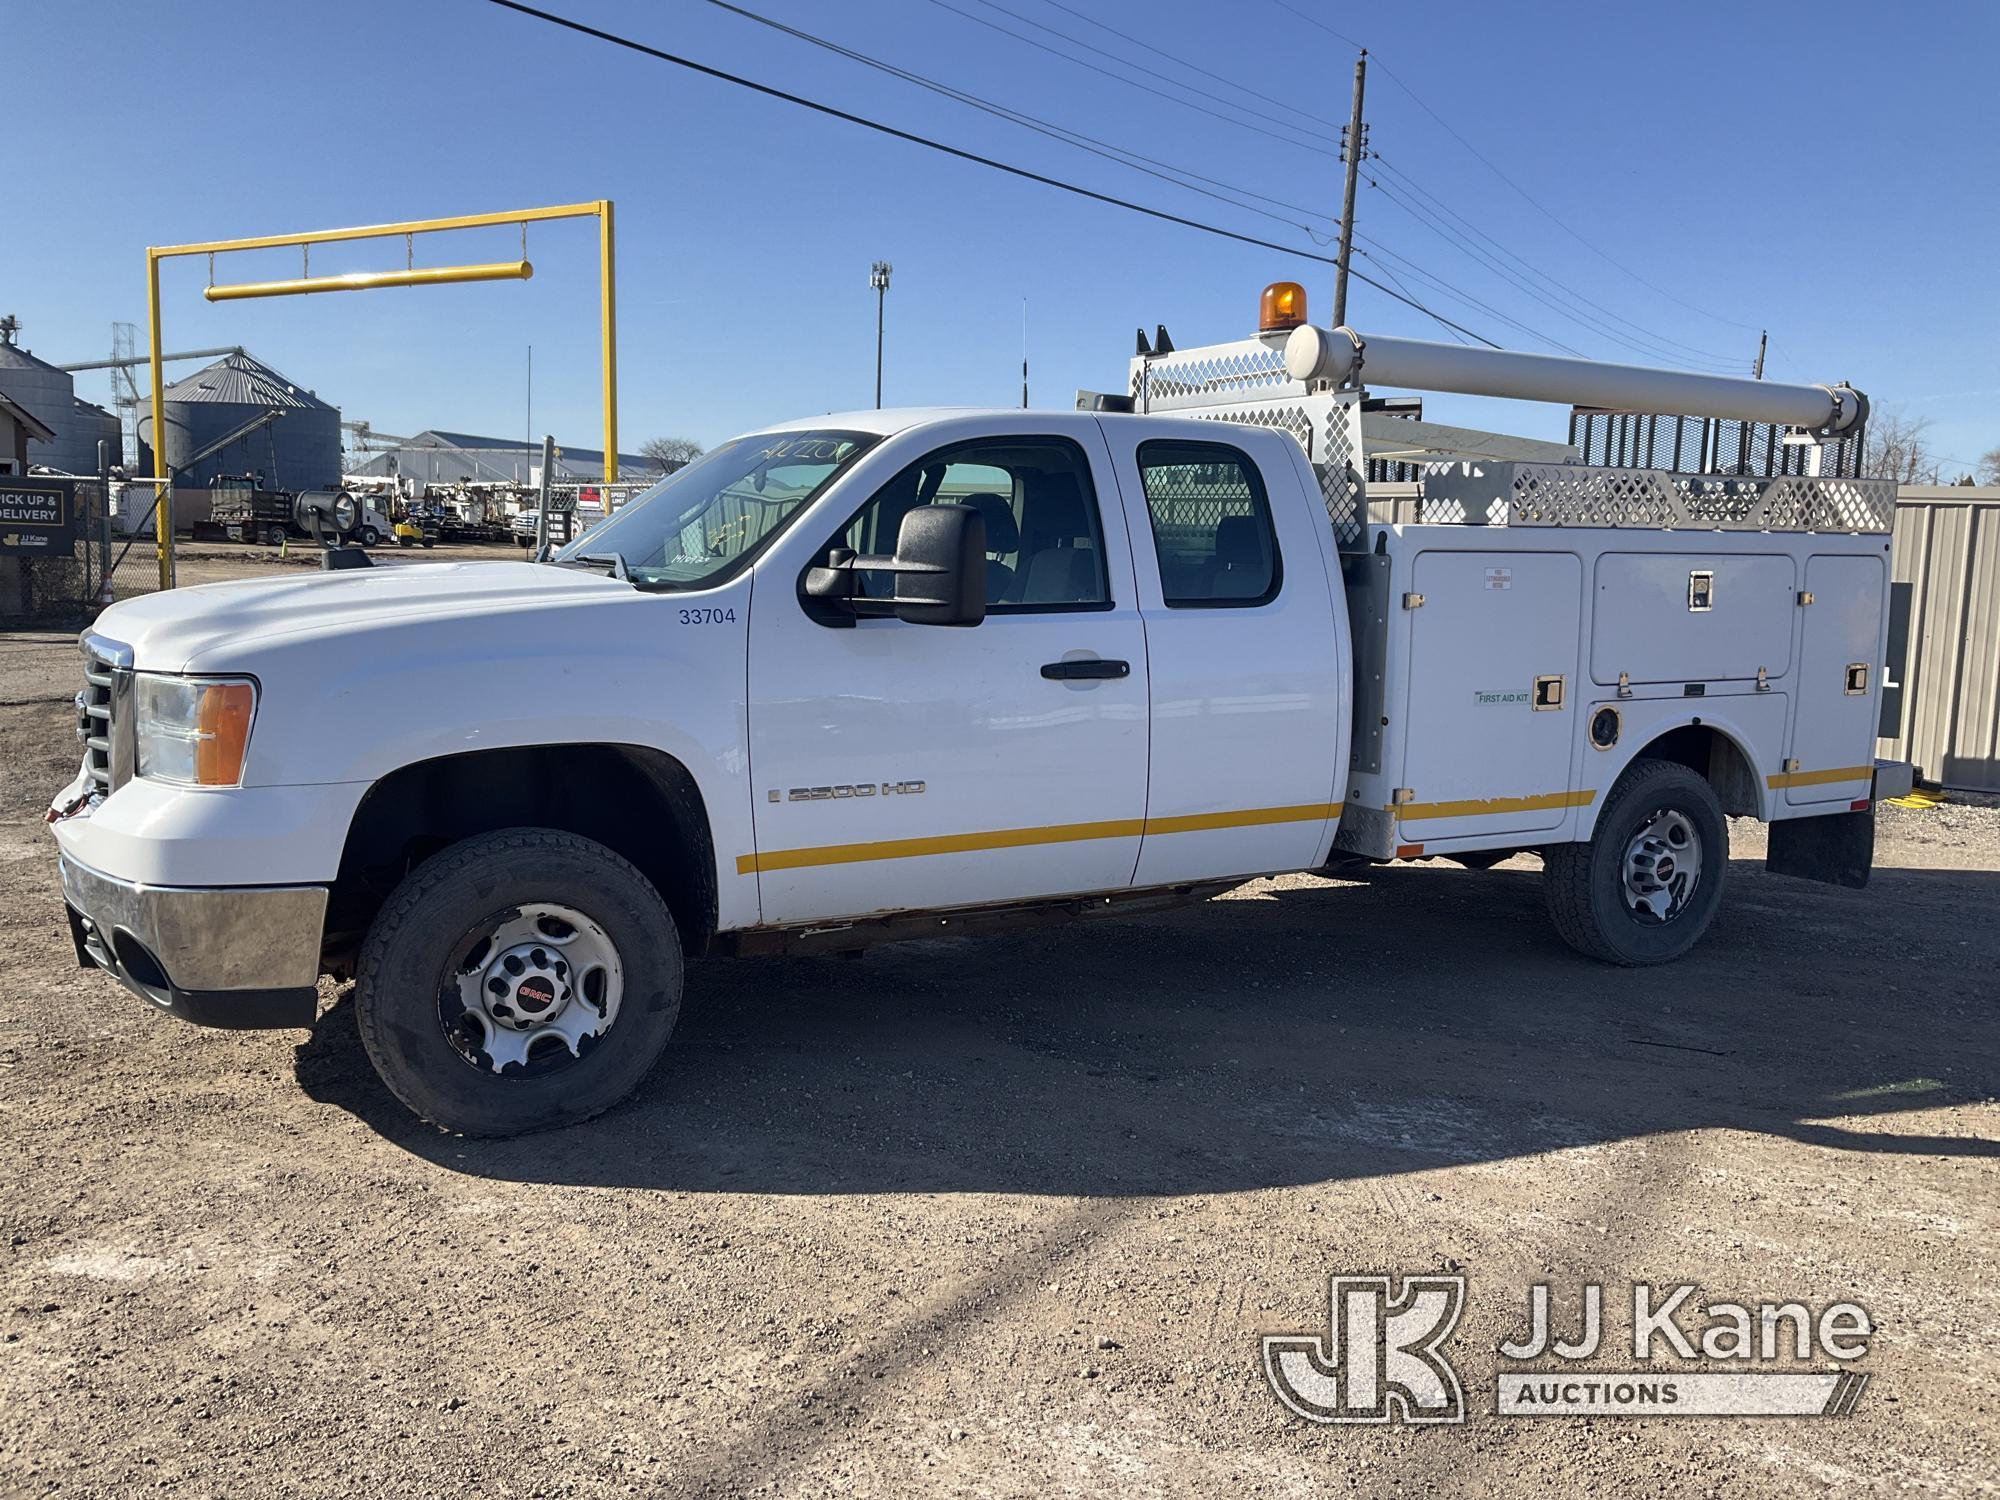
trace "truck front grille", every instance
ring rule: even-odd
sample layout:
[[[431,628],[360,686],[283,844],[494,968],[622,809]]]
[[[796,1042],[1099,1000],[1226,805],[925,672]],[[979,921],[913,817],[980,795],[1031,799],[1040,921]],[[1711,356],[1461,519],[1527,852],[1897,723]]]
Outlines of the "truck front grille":
[[[133,758],[129,710],[132,688],[132,651],[118,643],[87,634],[80,639],[85,683],[75,700],[78,715],[77,734],[85,749],[85,764],[93,785],[93,800],[107,795],[131,777]]]

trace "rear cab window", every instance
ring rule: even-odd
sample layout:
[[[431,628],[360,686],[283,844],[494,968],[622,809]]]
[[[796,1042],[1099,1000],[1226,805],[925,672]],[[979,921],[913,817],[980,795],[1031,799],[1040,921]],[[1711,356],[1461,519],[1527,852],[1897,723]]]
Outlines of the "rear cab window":
[[[1223,443],[1160,440],[1141,443],[1136,456],[1154,537],[1164,600],[1169,608],[1253,607],[1275,600],[1282,583],[1281,559],[1265,486],[1256,464],[1242,451]]]

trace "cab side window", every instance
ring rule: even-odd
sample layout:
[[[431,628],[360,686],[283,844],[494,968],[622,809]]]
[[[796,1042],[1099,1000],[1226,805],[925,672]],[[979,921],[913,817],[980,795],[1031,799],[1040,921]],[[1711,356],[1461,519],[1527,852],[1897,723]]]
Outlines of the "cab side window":
[[[1248,607],[1275,599],[1281,584],[1281,563],[1267,495],[1258,469],[1245,454],[1227,445],[1178,441],[1142,443],[1136,455],[1158,554],[1164,600],[1169,607]]]
[[[974,507],[984,518],[987,544],[986,600],[989,613],[1110,608],[1098,507],[1086,456],[1076,444],[1059,438],[1024,437],[976,440],[942,449],[912,464],[875,494],[831,542],[860,554],[892,554],[903,518],[918,505],[956,503]],[[868,597],[887,598],[894,594],[894,575],[863,572],[860,585]]]

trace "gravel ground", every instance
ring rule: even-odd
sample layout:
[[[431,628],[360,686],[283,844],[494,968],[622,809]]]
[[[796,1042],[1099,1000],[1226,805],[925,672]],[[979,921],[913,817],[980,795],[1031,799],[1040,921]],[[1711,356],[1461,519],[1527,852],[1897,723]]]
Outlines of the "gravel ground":
[[[1765,875],[1759,828],[1737,823],[1726,917],[1692,959],[1638,974],[1577,959],[1547,929],[1532,857],[1480,874],[1443,864],[1383,867],[1358,880],[1268,879],[1187,911],[998,938],[935,940],[841,958],[696,964],[678,1038],[636,1100],[587,1127],[508,1143],[446,1139],[413,1125],[373,1079],[339,990],[311,1032],[205,1033],[157,1015],[72,961],[41,807],[73,770],[71,637],[0,633],[0,1113],[0,1493],[11,1495],[1079,1495],[1995,1493],[2000,1240],[2000,807],[1882,810],[1876,881],[1851,893]],[[1845,1420],[1497,1418],[1495,1344],[1521,1328],[1528,1284],[1553,1281],[1565,1323],[1586,1280],[1618,1307],[1631,1280],[1698,1283],[1708,1298],[1862,1302],[1877,1321],[1863,1400]],[[1311,1426],[1282,1410],[1258,1370],[1259,1333],[1324,1330],[1331,1272],[1463,1272],[1468,1309],[1449,1346],[1471,1407],[1462,1428]],[[184,576],[236,576],[270,561],[237,548],[184,559]]]

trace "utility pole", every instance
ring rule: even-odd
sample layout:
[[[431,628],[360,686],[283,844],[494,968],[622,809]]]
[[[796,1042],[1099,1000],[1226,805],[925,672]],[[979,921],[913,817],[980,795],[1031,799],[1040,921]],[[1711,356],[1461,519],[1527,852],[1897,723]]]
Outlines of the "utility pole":
[[[1767,331],[1760,331],[1759,349],[1753,368],[1753,378],[1760,381],[1763,377],[1768,335]]]
[[[1356,61],[1350,122],[1343,134],[1342,155],[1345,165],[1344,193],[1339,235],[1335,292],[1332,326],[1345,326],[1349,272],[1359,162],[1366,153],[1366,136],[1363,121],[1363,107],[1367,51],[1362,49]]]
[[[875,388],[875,405],[878,410],[882,408],[882,391],[884,304],[892,270],[891,263],[878,260],[871,266],[870,285],[878,293],[878,317]]]

